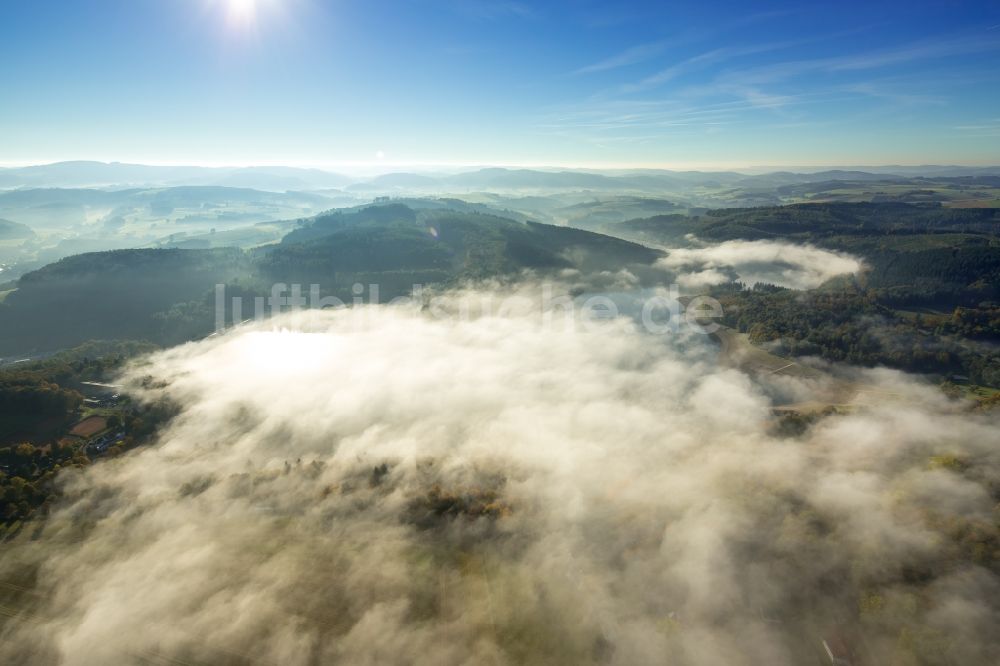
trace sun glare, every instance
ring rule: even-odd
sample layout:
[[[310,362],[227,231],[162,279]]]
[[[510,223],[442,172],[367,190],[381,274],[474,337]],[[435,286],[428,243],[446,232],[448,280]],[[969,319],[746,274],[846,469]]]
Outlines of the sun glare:
[[[235,23],[244,24],[244,25],[253,23],[256,16],[257,4],[257,0],[227,0],[230,19]]]

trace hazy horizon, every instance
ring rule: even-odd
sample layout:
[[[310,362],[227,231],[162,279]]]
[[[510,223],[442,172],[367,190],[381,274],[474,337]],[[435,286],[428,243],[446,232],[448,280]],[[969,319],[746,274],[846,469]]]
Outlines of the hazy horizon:
[[[615,164],[583,163],[579,164],[544,162],[535,163],[503,162],[348,162],[276,162],[259,161],[239,162],[215,161],[201,162],[188,160],[172,161],[113,159],[91,159],[81,158],[9,162],[0,162],[0,169],[17,169],[74,164],[91,164],[109,166],[164,167],[218,169],[253,169],[282,168],[323,171],[333,174],[366,176],[387,174],[401,171],[453,173],[484,169],[525,169],[545,171],[558,170],[608,173],[636,171],[721,171],[743,173],[787,171],[805,173],[816,171],[835,170],[946,168],[1000,168],[1000,159],[973,163],[935,162],[812,163],[808,164],[760,163],[713,164],[709,163]]]

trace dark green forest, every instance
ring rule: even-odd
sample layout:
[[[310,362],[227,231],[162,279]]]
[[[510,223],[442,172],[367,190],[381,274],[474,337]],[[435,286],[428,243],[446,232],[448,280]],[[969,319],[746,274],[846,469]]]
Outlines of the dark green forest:
[[[788,240],[849,253],[864,259],[864,270],[851,278],[838,278],[816,290],[801,292],[764,285],[724,285],[713,290],[724,306],[725,323],[749,334],[752,342],[789,356],[819,356],[827,360],[866,366],[884,365],[912,372],[951,376],[989,386],[1000,386],[1000,358],[995,345],[1000,339],[1000,212],[996,209],[953,209],[897,203],[841,203],[713,211],[698,217],[661,216],[622,223],[624,235],[649,242],[689,244],[691,234],[701,241]]]
[[[278,244],[247,251],[231,248],[204,250],[172,249],[121,250],[74,255],[22,276],[17,288],[0,306],[0,355],[26,354],[77,345],[92,339],[137,339],[167,346],[210,334],[214,326],[215,284],[226,284],[227,294],[243,296],[246,300],[269,295],[273,283],[320,285],[323,293],[349,301],[353,284],[379,283],[383,300],[410,294],[414,285],[450,285],[467,280],[505,278],[529,269],[544,274],[569,267],[589,272],[651,265],[663,253],[617,238],[571,228],[519,222],[483,213],[442,209],[416,211],[404,205],[392,204],[327,214],[305,220]]]

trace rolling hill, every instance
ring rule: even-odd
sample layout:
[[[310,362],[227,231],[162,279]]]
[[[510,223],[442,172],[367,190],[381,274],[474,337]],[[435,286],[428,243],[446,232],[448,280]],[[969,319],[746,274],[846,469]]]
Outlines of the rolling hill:
[[[88,339],[142,339],[168,345],[210,333],[214,324],[214,287],[225,283],[229,294],[267,297],[274,283],[320,285],[323,293],[349,300],[353,283],[379,284],[382,299],[409,294],[414,284],[452,284],[467,280],[513,277],[528,269],[543,274],[570,268],[586,273],[652,265],[663,253],[625,240],[576,229],[521,222],[487,214],[446,209],[415,210],[398,203],[318,216],[307,221],[286,236],[281,243],[248,251],[226,248],[204,250],[162,249],[123,250],[74,255],[21,277],[18,287],[0,307],[0,355],[72,346]]]

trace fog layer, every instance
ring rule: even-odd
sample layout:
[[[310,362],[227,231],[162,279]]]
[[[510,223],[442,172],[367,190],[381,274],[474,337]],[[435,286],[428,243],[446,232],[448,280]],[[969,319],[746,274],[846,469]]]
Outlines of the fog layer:
[[[744,373],[715,366],[710,339],[650,335],[624,319],[559,327],[530,309],[468,319],[440,319],[410,307],[360,307],[352,310],[301,313],[158,353],[125,378],[137,396],[174,401],[181,411],[154,445],[63,478],[65,497],[38,538],[5,553],[4,569],[37,570],[33,621],[8,624],[0,648],[4,663],[100,664],[169,658],[191,663],[356,664],[804,664],[822,658],[824,640],[886,663],[921,663],[922,654],[963,664],[995,663],[1000,585],[983,560],[967,555],[953,533],[993,521],[999,425],[945,401],[936,392],[895,373],[879,373],[872,379],[906,400],[825,418],[797,438],[776,437],[768,398]],[[962,465],[935,465],[944,455]]]
[[[806,245],[775,241],[751,241],[733,240],[702,248],[671,249],[668,256],[660,260],[660,265],[680,272],[678,282],[685,287],[700,287],[725,283],[735,278],[746,284],[767,283],[793,289],[811,289],[838,275],[854,273],[861,269],[861,261],[849,255]]]

